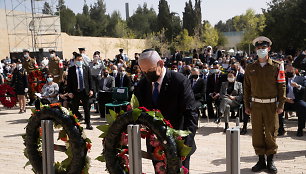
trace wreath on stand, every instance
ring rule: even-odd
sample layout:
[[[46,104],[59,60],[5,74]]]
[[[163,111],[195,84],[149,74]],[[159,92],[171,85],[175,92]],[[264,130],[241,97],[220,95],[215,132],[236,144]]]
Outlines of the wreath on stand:
[[[60,129],[58,139],[65,143],[65,148],[64,150],[67,157],[66,159],[60,162],[55,162],[54,166],[56,174],[87,174],[90,166],[89,161],[91,160],[85,155],[90,151],[91,147],[91,140],[87,138],[82,127],[80,125],[79,121],[76,116],[72,114],[72,112],[63,107],[58,103],[47,105],[42,105],[40,110],[32,110],[32,115],[29,119],[28,124],[26,128],[26,134],[22,136],[24,140],[25,147],[24,151],[24,155],[29,159],[25,166],[32,165],[33,169],[32,170],[36,173],[42,173],[42,135],[41,120],[53,120],[54,128]],[[54,149],[56,150],[57,146],[55,145]]]
[[[128,143],[127,126],[130,124],[139,124],[140,126],[141,138],[145,139],[150,145],[152,149],[150,154],[145,155],[153,160],[155,171],[159,174],[187,174],[188,170],[182,164],[186,157],[190,152],[192,148],[184,144],[183,137],[189,135],[190,131],[175,130],[169,121],[164,118],[160,111],[156,110],[151,111],[143,107],[138,107],[138,103],[137,98],[133,95],[131,103],[133,109],[125,113],[122,111],[118,114],[111,110],[109,115],[106,115],[107,123],[106,125],[101,125],[97,127],[102,133],[99,138],[103,138],[103,145],[104,147],[101,156],[97,157],[96,159],[102,162],[106,162],[106,168],[110,174],[124,174],[129,173]]]
[[[14,90],[15,89],[10,86],[6,84],[2,84],[1,86],[0,84],[0,101],[4,107],[11,108],[15,106],[17,102],[17,99],[15,95],[16,94]]]
[[[28,79],[29,85],[33,92],[37,92],[40,93],[42,88],[44,85],[46,80],[42,71],[38,69],[37,70],[31,71],[28,76]]]

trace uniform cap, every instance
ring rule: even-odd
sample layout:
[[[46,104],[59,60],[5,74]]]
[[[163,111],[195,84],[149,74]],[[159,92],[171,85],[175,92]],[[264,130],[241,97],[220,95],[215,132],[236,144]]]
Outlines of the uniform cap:
[[[79,51],[84,51],[86,49],[84,48],[79,48],[78,47]]]
[[[255,47],[260,46],[270,46],[272,45],[272,41],[268,38],[264,36],[260,36],[256,38],[255,38],[252,43],[253,43],[253,44]]]
[[[50,53],[54,53],[57,52],[53,49],[50,49],[49,52]]]
[[[123,52],[123,49],[119,49],[119,52]]]
[[[25,49],[23,49],[23,53],[28,52],[29,54],[29,50]]]
[[[95,55],[100,55],[100,52],[99,51],[95,51],[94,54]]]

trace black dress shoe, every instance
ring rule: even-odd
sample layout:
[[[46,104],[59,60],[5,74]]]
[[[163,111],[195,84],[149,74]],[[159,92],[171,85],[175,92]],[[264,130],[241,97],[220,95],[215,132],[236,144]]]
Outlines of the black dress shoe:
[[[267,157],[267,166],[268,172],[272,174],[276,174],[277,173],[277,169],[275,165],[274,166],[273,157],[274,155],[273,154],[268,156]]]
[[[247,128],[245,128],[243,127],[240,133],[240,135],[245,135],[247,132]]]
[[[282,136],[286,133],[285,132],[284,128],[279,128],[278,131],[278,136]]]
[[[215,119],[214,123],[219,124],[220,122],[220,118],[216,118],[216,121]]]
[[[298,130],[296,136],[298,137],[302,137],[303,135],[303,130]]]
[[[264,155],[259,155],[259,160],[256,165],[252,167],[252,171],[255,172],[259,172],[267,168],[267,167]]]
[[[89,125],[85,127],[87,128],[85,129],[92,130],[93,130],[93,127],[90,125]]]

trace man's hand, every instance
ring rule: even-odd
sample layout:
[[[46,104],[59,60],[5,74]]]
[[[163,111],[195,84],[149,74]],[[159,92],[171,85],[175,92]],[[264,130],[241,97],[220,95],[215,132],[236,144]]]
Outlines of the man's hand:
[[[287,97],[285,102],[293,104],[294,103],[293,99],[289,98],[288,99]]]
[[[69,98],[73,98],[75,96],[71,93],[68,94]]]
[[[280,114],[283,113],[283,109],[279,108],[278,107],[276,111],[278,113],[276,114]]]
[[[93,91],[91,89],[89,92],[89,97],[92,97],[93,95]]]
[[[292,82],[291,85],[292,87],[299,88],[301,86],[296,83],[297,82]]]
[[[237,98],[234,96],[228,96],[231,100],[235,100]]]
[[[249,115],[251,114],[251,109],[249,108],[245,108],[245,113]]]

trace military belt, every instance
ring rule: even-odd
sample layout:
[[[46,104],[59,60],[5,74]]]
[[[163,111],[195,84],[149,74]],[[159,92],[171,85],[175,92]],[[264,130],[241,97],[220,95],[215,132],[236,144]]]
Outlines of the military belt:
[[[277,98],[265,99],[260,99],[252,97],[252,101],[258,103],[275,103],[277,100]]]

